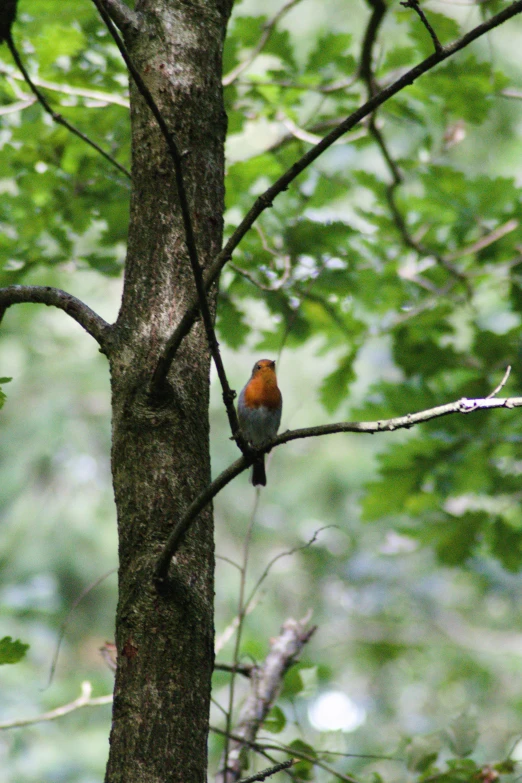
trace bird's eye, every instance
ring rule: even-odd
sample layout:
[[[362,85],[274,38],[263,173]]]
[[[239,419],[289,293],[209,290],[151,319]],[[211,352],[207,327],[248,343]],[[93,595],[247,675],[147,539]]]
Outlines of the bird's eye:
[[[258,370],[262,369],[261,368],[261,365],[260,364],[256,364],[256,365],[255,369]]]

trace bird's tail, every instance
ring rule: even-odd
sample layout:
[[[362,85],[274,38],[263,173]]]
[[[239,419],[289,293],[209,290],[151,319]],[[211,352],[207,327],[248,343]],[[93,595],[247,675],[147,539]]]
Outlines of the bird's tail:
[[[259,485],[266,486],[265,458],[265,455],[263,455],[253,463],[252,474],[252,484],[255,486]]]

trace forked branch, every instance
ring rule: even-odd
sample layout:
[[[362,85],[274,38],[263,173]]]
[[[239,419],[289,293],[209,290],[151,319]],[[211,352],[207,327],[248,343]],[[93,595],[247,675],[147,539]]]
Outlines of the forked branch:
[[[278,637],[271,642],[271,648],[264,662],[253,670],[250,680],[250,690],[241,710],[228,755],[223,761],[223,768],[217,776],[217,783],[235,783],[240,780],[242,767],[241,752],[245,746],[249,747],[255,740],[260,727],[274,703],[281,689],[285,673],[296,660],[304,647],[315,631],[317,627],[308,625],[309,618],[307,617],[300,621],[290,619],[285,622]]]
[[[111,330],[111,326],[83,302],[70,294],[60,289],[44,286],[15,285],[0,289],[0,323],[7,309],[15,304],[30,303],[42,304],[56,307],[64,311],[78,323],[98,342],[103,353],[108,354],[108,342]]]
[[[418,78],[507,20],[522,12],[522,0],[517,0],[494,16],[482,23],[453,43],[438,50],[404,74],[394,82],[375,94],[335,128],[291,166],[285,173],[256,200],[247,214],[232,234],[206,273],[204,282],[207,291],[217,280],[222,270],[243,238],[260,215],[271,206],[275,198],[281,193],[332,144],[387,101],[406,87],[414,83]],[[172,362],[183,339],[190,331],[199,311],[198,301],[194,300],[190,305],[166,344],[162,354],[159,359],[154,375],[154,385],[161,384],[166,377]]]
[[[41,91],[32,80],[21,58],[12,38],[10,32],[5,39],[12,56],[16,64],[23,76],[25,81],[46,113],[49,114],[56,123],[61,125],[74,135],[75,135],[90,146],[123,174],[130,179],[131,175],[129,171],[98,144],[68,121],[59,113],[54,110]]]

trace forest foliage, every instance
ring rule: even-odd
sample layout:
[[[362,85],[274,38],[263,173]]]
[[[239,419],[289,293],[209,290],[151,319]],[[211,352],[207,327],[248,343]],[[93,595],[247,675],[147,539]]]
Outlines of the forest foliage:
[[[251,545],[252,585],[275,555],[304,546],[271,569],[244,624],[242,657],[261,659],[283,619],[312,609],[319,629],[302,662],[288,674],[280,701],[263,730],[304,757],[293,770],[298,779],[331,780],[335,773],[360,781],[516,779],[517,737],[522,725],[520,570],[522,562],[522,422],[516,409],[444,417],[408,431],[367,439],[343,435],[275,450]],[[514,18],[416,80],[333,145],[275,200],[241,242],[221,277],[217,325],[227,364],[238,390],[261,354],[278,358],[284,401],[283,428],[337,420],[381,420],[464,398],[486,397],[498,386],[509,364],[511,373],[500,395],[518,395],[522,386],[520,327],[522,316],[522,215],[520,18]],[[110,484],[107,368],[86,337],[60,314],[28,308],[11,310],[1,325],[0,356],[0,382],[1,427],[0,512],[7,533],[1,556],[1,600],[4,607],[0,662],[30,650],[5,679],[13,687],[1,720],[43,711],[75,697],[85,677],[106,694],[112,680],[96,650],[112,634],[113,578],[93,590],[72,614],[53,687],[41,694],[60,627],[76,597],[117,560]],[[370,53],[371,74],[361,73],[368,21],[379,3],[305,0],[281,4],[243,0],[234,9],[225,49],[224,84],[228,121],[225,230],[229,237],[257,197],[317,140],[383,87],[433,53],[433,40],[414,9],[389,1]],[[28,90],[4,45],[0,52],[0,287],[25,283],[60,285],[115,316],[125,251],[130,183],[125,175],[47,115]],[[26,66],[56,110],[130,169],[127,75],[118,52],[90,2],[21,1],[13,36]],[[109,711],[98,707],[96,714],[0,737],[0,749],[18,782],[99,780],[105,758]],[[240,560],[253,497],[242,476],[216,500],[217,554]],[[432,0],[422,5],[443,46],[509,5],[498,0],[465,4]],[[348,731],[323,730],[310,719],[312,705],[326,692],[347,692],[360,717]],[[237,610],[237,578],[224,561],[217,564],[217,636],[228,628]],[[213,464],[215,473],[236,457],[217,393],[213,406]],[[226,707],[228,675],[216,672],[216,700]],[[74,760],[62,738],[83,735]],[[223,740],[212,734],[211,759],[215,768]],[[346,757],[337,753],[394,757],[394,761]],[[221,655],[232,661],[230,641]]]

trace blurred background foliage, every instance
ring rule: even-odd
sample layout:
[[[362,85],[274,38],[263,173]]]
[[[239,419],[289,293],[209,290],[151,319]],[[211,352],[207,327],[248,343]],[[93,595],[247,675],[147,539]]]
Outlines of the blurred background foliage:
[[[232,661],[239,578],[247,530],[253,519],[246,588],[248,595],[271,560],[281,554],[256,592],[242,631],[241,660],[261,660],[285,618],[312,612],[319,627],[300,664],[288,674],[281,699],[262,735],[325,761],[338,772],[364,781],[471,780],[485,764],[522,756],[521,510],[522,426],[517,411],[496,411],[435,420],[421,428],[374,437],[349,435],[294,442],[271,454],[267,488],[258,501],[244,474],[216,498],[216,627],[220,661]],[[522,279],[520,130],[522,126],[521,19],[513,19],[385,103],[374,120],[349,132],[301,176],[248,233],[223,276],[217,325],[230,377],[238,390],[261,355],[277,358],[284,399],[282,430],[335,420],[384,418],[491,392],[512,364],[506,394],[521,394]],[[1,668],[0,722],[33,716],[77,698],[83,680],[92,682],[94,696],[111,692],[112,676],[98,650],[114,633],[117,545],[110,473],[110,397],[106,360],[80,328],[62,313],[26,304],[10,309],[0,331],[0,376],[5,379],[0,442],[0,633],[31,645],[22,663]],[[336,0],[292,2],[268,29],[281,3],[243,0],[234,9],[225,56],[225,96],[229,119],[226,232],[230,233],[258,195],[320,136],[364,101],[369,87],[356,73],[372,3]],[[0,52],[0,285],[27,283],[62,286],[112,321],[118,312],[130,185],[124,176],[40,110],[3,48]],[[31,73],[57,110],[128,167],[130,163],[126,76],[116,49],[89,3],[21,0],[13,36]],[[14,783],[102,781],[111,708],[81,709],[59,720],[0,732],[0,766]],[[390,0],[374,48],[375,80],[383,87],[432,51],[432,42],[415,13]],[[432,0],[422,5],[445,44],[507,5],[497,0],[475,2]],[[212,384],[212,455],[214,475],[236,458],[217,386]],[[212,725],[223,727],[230,675],[217,671]],[[70,616],[52,684],[47,684],[61,626],[75,600],[105,572],[109,576],[86,595]],[[333,773],[302,762],[296,772],[304,779],[333,780]],[[516,779],[521,767],[505,764],[481,780]],[[217,766],[223,738],[210,735],[211,775]],[[271,32],[262,51],[253,58],[265,30]]]

